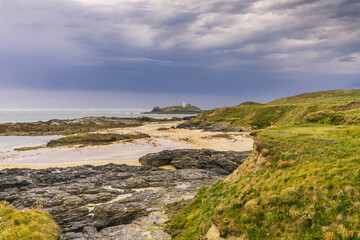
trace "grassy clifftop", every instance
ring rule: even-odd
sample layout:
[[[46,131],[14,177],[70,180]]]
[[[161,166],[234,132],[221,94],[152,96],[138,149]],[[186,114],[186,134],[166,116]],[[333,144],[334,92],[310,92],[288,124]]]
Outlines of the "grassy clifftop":
[[[337,122],[325,120],[322,114],[317,121],[309,121],[308,118],[319,111],[324,112],[327,108],[340,113],[347,118],[358,120],[360,116],[357,108],[343,109],[349,102],[360,101],[360,96],[354,100],[353,96],[359,96],[359,90],[345,91],[341,90],[332,92],[322,92],[321,97],[316,93],[304,95],[313,97],[313,102],[308,96],[300,103],[301,95],[283,100],[278,100],[262,105],[247,104],[231,108],[213,110],[212,114],[206,113],[199,117],[207,120],[226,121],[235,124],[251,124],[257,113],[268,113],[273,116],[282,116],[273,120],[273,128],[266,125],[253,132],[255,142],[253,154],[229,177],[211,187],[201,189],[192,203],[177,215],[169,227],[175,239],[324,239],[360,239],[360,126],[354,121]],[[268,107],[282,109],[287,106],[291,107],[272,115],[270,111],[263,111]],[[335,101],[332,95],[339,93],[350,94],[348,98],[341,95],[342,103]],[[301,105],[314,111],[296,111]],[[229,119],[235,115],[240,116],[240,120]],[[320,109],[318,101],[322,101]],[[240,115],[238,109],[245,115]],[[335,106],[341,108],[335,110]]]
[[[270,126],[279,126],[309,123],[342,124],[360,124],[360,90],[336,90],[334,91],[326,91],[303,94],[291,97],[278,99],[265,104],[258,104],[251,102],[246,102],[234,107],[224,107],[202,112],[197,118],[197,120],[204,121],[216,121],[227,122],[238,125],[247,125],[253,128],[264,128]]]
[[[283,98],[279,98],[269,103],[274,104],[290,104],[294,103],[303,104],[309,103],[330,104],[328,103],[336,104],[347,103],[350,101],[359,101],[360,97],[360,90],[358,89],[354,89],[352,90],[337,90],[323,91],[307,93],[302,94],[294,96]]]

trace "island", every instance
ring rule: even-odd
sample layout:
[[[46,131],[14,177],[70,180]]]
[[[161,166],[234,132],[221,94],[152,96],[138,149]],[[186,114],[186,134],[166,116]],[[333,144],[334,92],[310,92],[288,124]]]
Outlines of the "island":
[[[202,111],[203,110],[198,107],[190,104],[186,104],[184,100],[182,105],[165,107],[163,108],[158,107],[154,107],[151,112],[145,112],[145,114],[198,114],[202,112]]]

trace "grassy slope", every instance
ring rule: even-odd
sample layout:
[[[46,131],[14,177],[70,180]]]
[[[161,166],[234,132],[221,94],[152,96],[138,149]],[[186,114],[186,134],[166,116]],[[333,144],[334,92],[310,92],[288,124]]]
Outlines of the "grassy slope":
[[[314,122],[334,124],[356,124],[360,123],[360,90],[338,90],[334,91],[330,91],[304,94],[292,97],[279,99],[266,104],[241,104],[237,106],[220,108],[202,112],[197,120],[218,121],[222,121],[240,125],[249,125],[255,128],[262,128],[274,125],[290,125]]]
[[[308,124],[308,118],[318,110],[330,109],[335,112],[340,112],[345,119],[359,119],[358,110],[348,106],[350,101],[360,101],[360,90],[312,93],[284,99],[280,99],[264,105],[243,105],[231,108],[218,109],[201,115],[201,120],[220,121],[229,121],[236,124],[250,124],[255,121],[262,122],[262,118],[256,118],[257,112],[271,120],[274,126],[260,129],[254,132],[256,144],[256,150],[235,173],[211,187],[201,189],[193,202],[178,215],[170,226],[173,236],[180,239],[202,239],[213,223],[219,228],[222,237],[236,236],[251,239],[360,239],[360,128],[355,121],[345,121],[340,123],[332,119],[326,120],[329,116],[318,114],[315,123]],[[275,114],[266,108],[276,109],[280,112]]]
[[[52,219],[49,213],[38,209],[34,209],[30,210],[20,211],[13,208],[6,202],[0,202],[0,240],[20,240],[18,239],[27,240],[33,239],[40,240],[53,240],[60,239],[60,235],[61,233],[60,228]]]

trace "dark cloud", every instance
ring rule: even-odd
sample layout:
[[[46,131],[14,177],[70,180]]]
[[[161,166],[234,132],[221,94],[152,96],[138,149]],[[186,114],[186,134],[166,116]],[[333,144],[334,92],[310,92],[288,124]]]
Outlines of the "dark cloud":
[[[116,91],[155,94],[207,94],[213,96],[217,95],[226,97],[240,95],[259,94],[276,96],[277,94],[308,90],[339,88],[358,86],[357,80],[360,74],[360,27],[360,3],[356,0],[277,0],[237,1],[203,0],[167,1],[139,0],[135,1],[65,0],[26,0],[0,0],[0,83],[3,88],[52,89],[95,91]],[[335,79],[343,79],[340,83]]]
[[[339,61],[344,62],[355,62],[357,59],[357,57],[347,56],[349,57],[340,58]]]

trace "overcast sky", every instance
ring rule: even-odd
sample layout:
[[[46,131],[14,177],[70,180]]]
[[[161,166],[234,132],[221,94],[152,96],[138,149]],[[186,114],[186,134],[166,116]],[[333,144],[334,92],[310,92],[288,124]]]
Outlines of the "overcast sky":
[[[0,108],[147,108],[178,104],[184,99],[203,108],[209,108],[227,105],[236,105],[243,101],[250,100],[264,102],[280,97],[311,91],[344,88],[360,88],[360,0],[354,0],[183,0],[0,0]]]

